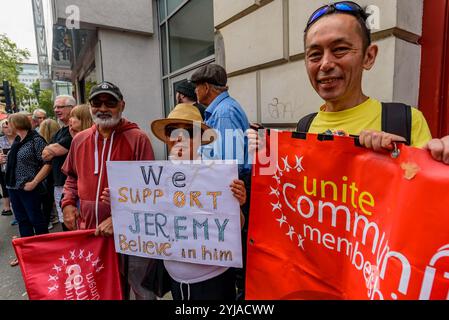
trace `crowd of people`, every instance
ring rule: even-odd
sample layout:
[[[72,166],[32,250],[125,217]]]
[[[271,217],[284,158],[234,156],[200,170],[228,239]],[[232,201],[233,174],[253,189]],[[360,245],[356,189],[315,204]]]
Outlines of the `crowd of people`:
[[[33,114],[20,113],[11,115],[1,123],[3,135],[0,139],[1,184],[3,192],[3,215],[14,215],[19,226],[20,236],[25,237],[48,233],[54,223],[61,223],[64,231],[95,228],[97,236],[113,236],[113,231],[106,167],[106,161],[134,161],[155,159],[150,139],[137,125],[122,117],[127,104],[119,87],[109,82],[102,82],[91,89],[88,105],[78,105],[72,96],[56,96],[54,107],[57,120],[46,119],[45,111],[37,109]],[[378,48],[371,40],[370,32],[366,25],[367,16],[364,10],[353,2],[341,2],[319,8],[310,16],[304,35],[306,69],[313,88],[325,102],[317,114],[307,118],[307,127],[303,131],[322,134],[357,135],[362,145],[377,152],[392,151],[395,142],[405,142],[412,146],[427,149],[435,160],[449,164],[449,137],[433,140],[425,118],[417,108],[404,108],[410,115],[410,126],[400,123],[393,126],[409,127],[409,139],[386,129],[382,117],[384,104],[364,94],[362,87],[362,75],[375,64]],[[151,126],[154,136],[167,144],[170,159],[192,160],[197,159],[239,159],[239,177],[229,188],[241,206],[241,218],[243,254],[245,258],[246,236],[249,218],[251,177],[251,164],[249,160],[254,150],[263,148],[264,142],[259,133],[252,129],[242,106],[229,95],[227,73],[222,66],[210,64],[198,69],[189,80],[177,85],[177,105],[167,118],[154,121]],[[244,298],[244,268],[240,269],[206,266],[167,261],[164,265],[172,280],[172,297],[177,300],[235,300]],[[131,289],[137,299],[147,300],[156,299],[155,294],[142,285],[145,275],[155,264],[154,260],[131,256],[120,256],[120,267],[128,298]],[[204,133],[211,130],[216,133],[204,137]],[[235,146],[232,152],[225,152],[230,145]],[[200,123],[200,130],[193,130]],[[229,141],[228,131],[233,132]],[[11,265],[19,263],[15,259]]]

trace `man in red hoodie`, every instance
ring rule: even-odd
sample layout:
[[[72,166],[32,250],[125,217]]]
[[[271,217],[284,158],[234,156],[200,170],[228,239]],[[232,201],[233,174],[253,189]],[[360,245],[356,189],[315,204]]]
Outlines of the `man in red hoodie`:
[[[104,82],[92,88],[89,98],[94,126],[76,135],[72,143],[68,157],[62,168],[63,173],[67,175],[62,203],[64,218],[64,223],[69,230],[84,229],[96,229],[96,236],[113,236],[113,229],[110,205],[101,202],[101,195],[108,186],[106,161],[131,161],[154,160],[154,153],[148,136],[135,124],[121,117],[125,107],[125,102],[119,88],[110,82]],[[155,295],[141,286],[146,270],[154,260],[129,256],[128,282],[139,300],[155,299]]]

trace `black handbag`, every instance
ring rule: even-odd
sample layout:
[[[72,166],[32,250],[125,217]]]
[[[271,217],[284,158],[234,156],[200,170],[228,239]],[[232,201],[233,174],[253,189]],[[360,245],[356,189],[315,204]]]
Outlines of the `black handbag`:
[[[155,258],[154,263],[150,264],[148,268],[145,276],[141,284],[145,288],[153,292],[157,297],[162,298],[171,290],[171,278],[166,269],[165,268],[163,260],[156,260]]]

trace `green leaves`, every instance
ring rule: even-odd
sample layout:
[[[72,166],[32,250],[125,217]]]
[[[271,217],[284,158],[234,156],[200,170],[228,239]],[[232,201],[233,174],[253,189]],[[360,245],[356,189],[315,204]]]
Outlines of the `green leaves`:
[[[30,54],[28,50],[23,50],[18,48],[17,45],[4,34],[0,34],[0,82],[6,80],[15,88],[16,92],[16,96],[19,104],[23,99],[28,99],[30,95],[29,91],[24,84],[20,83],[18,77],[22,69],[20,65],[22,62],[30,57]]]
[[[20,64],[31,56],[28,50],[23,50],[18,48],[16,44],[5,35],[0,33],[0,80],[7,80],[14,86],[16,86],[18,82],[18,77],[21,71]]]

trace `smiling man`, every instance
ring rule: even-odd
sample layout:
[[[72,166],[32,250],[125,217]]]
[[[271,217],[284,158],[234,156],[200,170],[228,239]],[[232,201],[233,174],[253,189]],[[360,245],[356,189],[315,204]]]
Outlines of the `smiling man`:
[[[81,132],[74,137],[67,159],[63,166],[62,171],[67,175],[62,203],[64,223],[69,230],[84,229],[96,229],[96,236],[113,236],[113,229],[110,205],[101,201],[101,195],[108,186],[106,167],[106,161],[135,161],[154,160],[153,150],[148,136],[135,124],[123,118],[122,114],[125,108],[125,102],[119,87],[109,82],[104,82],[92,88],[89,98],[91,114],[95,125],[91,128]],[[144,300],[155,299],[155,295],[140,285],[149,266],[153,264],[153,260],[130,256],[129,258],[128,281],[138,300]],[[123,273],[124,259],[122,255],[121,263]],[[125,292],[126,297],[129,292]]]
[[[52,165],[52,172],[54,184],[54,197],[59,221],[62,225],[64,230],[66,230],[63,224],[63,217],[62,210],[60,206],[60,202],[66,177],[61,171],[62,165],[64,164],[72,142],[72,138],[70,134],[68,125],[71,111],[76,104],[76,101],[74,97],[66,95],[56,97],[54,104],[54,111],[59,123],[62,123],[62,128],[56,133],[51,142],[44,150],[42,154],[43,161],[51,161]]]
[[[304,33],[306,69],[312,86],[325,103],[317,114],[302,120],[297,128],[312,133],[323,133],[345,135],[359,135],[361,144],[376,151],[393,148],[392,141],[406,141],[411,145],[417,147],[424,147],[431,139],[431,134],[425,119],[419,110],[398,104],[393,105],[393,115],[404,112],[404,122],[392,126],[402,126],[409,129],[409,134],[400,135],[384,132],[386,127],[382,114],[386,112],[387,106],[383,106],[379,101],[364,94],[362,87],[362,79],[364,71],[372,70],[378,53],[378,46],[371,43],[370,31],[366,25],[367,15],[361,7],[354,2],[344,1],[321,7],[314,12],[309,19]]]

